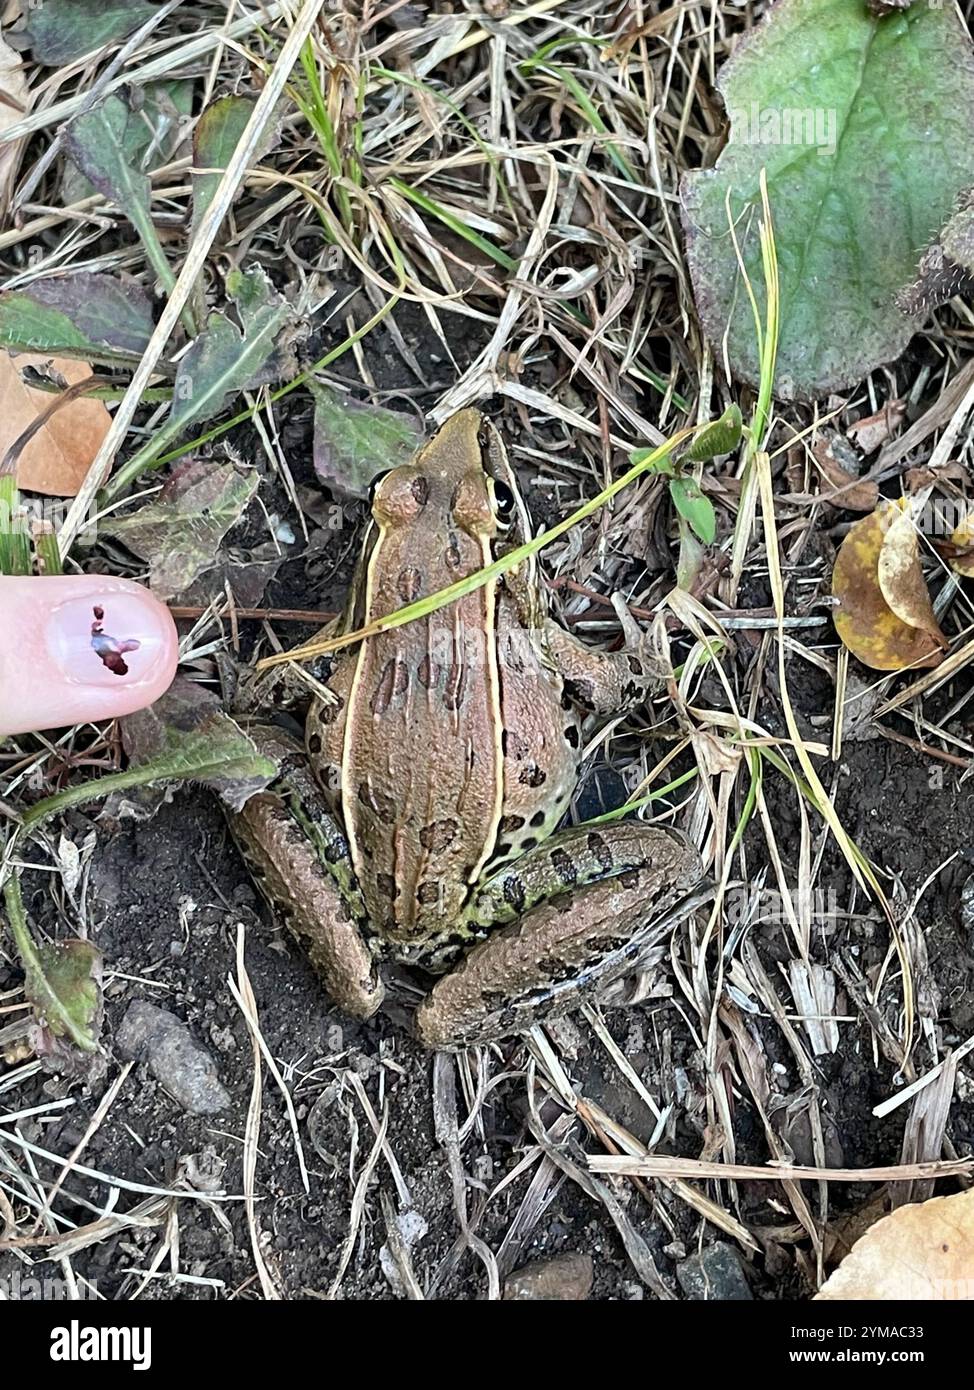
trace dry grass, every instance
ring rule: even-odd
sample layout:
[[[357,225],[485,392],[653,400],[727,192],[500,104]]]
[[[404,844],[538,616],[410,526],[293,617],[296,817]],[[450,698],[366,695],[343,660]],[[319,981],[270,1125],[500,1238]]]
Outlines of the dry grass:
[[[244,1200],[258,1281],[233,1289],[180,1267],[178,1221],[186,1202],[202,1202],[225,1227],[235,1196],[194,1181],[150,1184],[83,1164],[87,1139],[110,1119],[124,1125],[128,1069],[93,1084],[100,1103],[79,1147],[61,1156],[25,1138],[76,1098],[40,1101],[38,1063],[23,1055],[24,1003],[16,988],[0,996],[0,1043],[13,1060],[0,1077],[0,1248],[24,1263],[51,1258],[73,1285],[77,1255],[135,1225],[154,1230],[158,1244],[146,1266],[126,1272],[117,1297],[137,1296],[165,1275],[176,1297],[209,1287],[218,1296],[282,1296],[281,1260],[268,1254],[261,1186],[261,1112],[336,1084],[347,1129],[348,1231],[320,1282],[337,1298],[374,1222],[385,1221],[388,1276],[399,1297],[437,1296],[463,1267],[490,1298],[528,1254],[565,1182],[579,1185],[615,1230],[637,1278],[659,1299],[677,1292],[660,1245],[688,1250],[720,1233],[750,1259],[773,1253],[812,1288],[835,1247],[831,1182],[909,1183],[971,1172],[949,1137],[950,1112],[974,1039],[954,1050],[930,976],[919,883],[900,883],[897,863],[867,865],[834,810],[843,756],[866,737],[897,741],[963,781],[974,749],[961,728],[970,694],[972,604],[962,585],[944,584],[939,615],[952,646],[944,665],[914,680],[854,679],[828,625],[830,559],[844,527],[813,453],[816,444],[901,398],[909,418],[874,454],[865,476],[894,492],[908,468],[922,468],[936,496],[963,490],[971,451],[971,310],[954,303],[908,356],[817,414],[795,406],[772,418],[761,460],[731,457],[703,471],[702,485],[719,512],[718,544],[696,569],[691,592],[673,590],[678,543],[662,479],[644,478],[545,552],[546,574],[563,621],[598,644],[620,635],[608,595],[620,590],[636,618],[656,625],[675,672],[667,691],[598,750],[652,816],[690,833],[719,885],[716,909],[684,923],[640,988],[656,1007],[581,1014],[506,1047],[435,1062],[431,1108],[451,1187],[456,1239],[433,1259],[402,1225],[415,1200],[397,1159],[386,1065],[367,1085],[346,1053],[286,1064],[267,1049],[240,947],[233,990],[251,1038],[254,1083],[242,1147]],[[540,512],[555,521],[619,476],[626,452],[717,415],[736,399],[749,419],[754,396],[729,385],[698,327],[683,257],[676,191],[681,170],[713,162],[722,134],[711,82],[744,20],[733,5],[605,6],[592,0],[493,3],[436,16],[396,0],[362,20],[314,5],[164,7],[136,38],[63,72],[38,72],[18,181],[0,252],[9,286],[66,269],[122,270],[152,285],[144,257],[117,212],[96,195],[62,206],[57,127],[96,93],[159,76],[193,78],[206,94],[284,92],[277,143],[254,167],[228,170],[214,216],[187,247],[188,148],[152,173],[153,213],[180,274],[149,355],[128,389],[85,493],[61,534],[65,551],[96,486],[152,432],[156,416],[139,398],[191,293],[219,291],[219,272],[242,261],[263,263],[313,326],[314,352],[332,357],[317,377],[363,399],[425,411],[434,423],[463,405],[489,400]],[[116,731],[81,728],[0,748],[7,821],[38,792],[118,765]],[[184,650],[194,676],[211,684],[244,626],[252,659],[287,648],[310,601],[249,611],[232,598],[186,610]],[[832,1162],[831,1060],[852,1057],[881,1093],[877,1119],[902,1106],[903,1149],[875,1165]],[[205,448],[245,447],[285,497],[298,498],[285,437],[297,395],[261,389],[247,405],[251,420]],[[33,867],[73,932],[98,924],[85,888],[95,834],[69,866],[56,828],[4,868]],[[483,1176],[499,1094],[523,1102],[520,1134],[503,1170]],[[320,12],[302,61],[287,73],[289,27]],[[594,1067],[618,1113],[586,1091]],[[308,521],[293,501],[287,519],[298,537]],[[80,1177],[100,1184],[98,1204],[82,1195]],[[260,1089],[266,1066],[280,1094]],[[203,268],[209,233],[218,251]]]

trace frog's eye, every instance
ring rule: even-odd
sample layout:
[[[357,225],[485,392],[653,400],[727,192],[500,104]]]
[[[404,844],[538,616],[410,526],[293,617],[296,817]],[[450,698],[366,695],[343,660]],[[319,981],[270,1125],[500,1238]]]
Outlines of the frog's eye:
[[[501,521],[505,523],[509,522],[514,515],[516,504],[516,500],[512,489],[508,484],[500,480],[494,480],[493,490],[496,513]]]

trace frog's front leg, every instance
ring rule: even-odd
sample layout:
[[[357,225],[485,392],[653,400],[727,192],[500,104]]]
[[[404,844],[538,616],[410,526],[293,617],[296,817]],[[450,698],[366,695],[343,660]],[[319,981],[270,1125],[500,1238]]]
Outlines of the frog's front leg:
[[[606,829],[575,827],[557,834],[494,874],[477,892],[471,911],[481,923],[504,923],[439,982],[416,1014],[420,1039],[432,1048],[455,1050],[525,1031],[545,1015],[566,1011],[631,971],[684,917],[712,895],[713,886],[705,877],[699,855],[687,839],[674,830],[631,822]]]
[[[590,648],[552,620],[547,620],[544,633],[545,645],[551,660],[564,682],[565,693],[578,705],[597,714],[606,715],[622,712],[644,702],[662,683],[666,669],[653,651],[647,634],[642,633],[621,600],[614,604],[623,626],[627,646],[620,651],[610,652]]]
[[[261,752],[279,764],[280,776],[266,791],[251,797],[239,812],[226,812],[231,831],[259,886],[301,944],[335,1004],[346,1013],[361,1019],[369,1018],[380,1008],[385,992],[362,929],[366,919],[365,907],[355,879],[346,836],[325,806],[320,789],[305,763],[302,748],[279,730],[268,728],[250,732]]]

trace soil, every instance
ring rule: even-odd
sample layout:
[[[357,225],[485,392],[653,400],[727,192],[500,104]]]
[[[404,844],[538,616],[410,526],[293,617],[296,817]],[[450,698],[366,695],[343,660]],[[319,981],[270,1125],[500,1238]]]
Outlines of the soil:
[[[366,1186],[364,1212],[340,1291],[343,1298],[402,1297],[382,1251],[388,1238],[382,1198],[418,1214],[426,1228],[411,1250],[417,1282],[439,1299],[478,1299],[486,1293],[483,1266],[462,1247],[447,1156],[434,1127],[431,1057],[413,1042],[397,1014],[361,1026],[332,1009],[307,964],[257,897],[213,795],[184,787],[146,823],[71,812],[60,828],[79,846],[94,823],[98,827],[87,895],[92,936],[106,956],[106,1075],[75,1084],[39,1073],[17,1088],[12,1108],[22,1111],[68,1093],[74,1105],[21,1123],[23,1137],[63,1156],[80,1143],[119,1064],[111,1048],[129,1003],[142,998],[174,1013],[213,1057],[231,1106],[216,1116],[189,1116],[140,1062],[130,1072],[108,1114],[83,1150],[86,1166],[139,1183],[168,1186],[186,1177],[188,1155],[229,1194],[243,1191],[244,1136],[254,1081],[253,1043],[228,981],[236,977],[238,931],[264,1041],[291,1089],[309,1174],[305,1191],[284,1101],[264,1068],[257,1173],[257,1215],[264,1259],[286,1298],[321,1298],[338,1275],[358,1178],[374,1141],[353,1077],[388,1124],[387,1147],[401,1172],[401,1189],[383,1158]],[[969,871],[974,792],[954,768],[881,738],[845,745],[836,773],[835,800],[842,822],[866,855],[897,877],[896,900],[908,903],[933,873],[915,912],[929,962],[922,993],[948,1046],[974,1033],[974,940],[960,918],[959,890]],[[815,1072],[827,1120],[828,1162],[854,1167],[899,1160],[907,1106],[876,1120],[871,1108],[897,1088],[896,1065],[874,1047],[865,1024],[846,1023],[836,1053],[816,1059]],[[692,1098],[702,1095],[700,1046],[675,1000],[658,999],[605,1014],[612,1034],[649,1090],[677,1107],[661,1150],[696,1157],[715,1142]],[[260,1296],[244,1204],[185,1200],[178,1207],[179,1282],[167,1278],[168,1256],[142,1297],[193,1299]],[[553,1194],[524,1243],[505,1247],[501,1273],[563,1251],[589,1254],[595,1267],[594,1300],[652,1297],[636,1275],[605,1207],[570,1181],[554,1181]],[[524,1074],[515,1069],[490,1091],[462,1151],[470,1210],[531,1152]],[[629,1185],[617,1189],[626,1215],[652,1252],[665,1284],[679,1297],[676,1267],[715,1233],[662,1184],[646,1198]],[[585,1026],[568,1033],[575,1087],[647,1142],[657,1123]],[[130,1297],[157,1255],[164,1230],[157,1226],[113,1235],[75,1254],[72,1268],[107,1298]],[[850,915],[814,928],[815,959],[847,958],[870,979],[887,955],[889,931],[860,894]],[[335,555],[285,565],[266,596],[272,604],[315,606],[347,565],[348,537]],[[755,1299],[804,1297],[809,1289],[789,1245],[771,1239],[761,1255],[741,1255]],[[813,1161],[809,1141],[791,1105],[802,1085],[776,1031],[763,1016],[755,1025],[772,1060],[789,1127],[782,1132],[798,1161]],[[497,1251],[538,1170],[531,1162],[483,1212],[476,1233]],[[769,781],[766,792],[786,875],[797,882],[799,833],[794,794],[785,783]],[[721,1198],[753,1230],[776,1227],[783,1219],[776,1186],[751,1182]],[[735,1085],[731,1110],[738,1161],[764,1163],[769,1156],[761,1122],[746,1089]],[[76,1198],[104,1207],[106,1185],[75,1172],[66,1182],[57,1210],[80,1225],[93,1218]],[[24,880],[34,929],[54,935],[65,928],[45,875]],[[751,935],[769,976],[779,982],[788,926],[776,921],[758,924]],[[386,359],[369,364],[389,392],[409,390],[426,407],[445,383],[417,392],[391,345]],[[958,1151],[974,1149],[974,1109],[970,1088],[956,1097],[947,1133]],[[849,871],[831,843],[816,885],[850,904]],[[852,1184],[831,1190],[832,1213],[853,1210],[867,1199]],[[286,418],[285,438],[307,444],[307,401]],[[802,689],[803,712],[829,708],[830,687]],[[26,1270],[10,1253],[0,1256],[0,1279]],[[18,971],[0,963],[0,992],[17,984]],[[752,826],[754,873],[762,869],[762,841]],[[473,342],[454,345],[462,364],[477,348]],[[122,1192],[118,1205],[125,1210],[139,1198]],[[841,993],[839,1013],[857,1014]],[[921,1045],[919,1070],[930,1064]]]

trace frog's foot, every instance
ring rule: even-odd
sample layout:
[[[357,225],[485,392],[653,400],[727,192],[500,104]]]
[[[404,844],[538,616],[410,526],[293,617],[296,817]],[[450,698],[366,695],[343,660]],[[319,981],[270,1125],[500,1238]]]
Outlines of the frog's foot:
[[[226,811],[231,831],[260,889],[303,947],[332,1000],[343,1012],[363,1020],[371,1017],[382,1004],[385,990],[360,925],[365,910],[355,885],[347,842],[341,829],[319,805],[320,798],[299,746],[276,729],[251,731],[261,752],[278,762],[282,774],[266,791],[250,798],[239,812]]]
[[[650,634],[642,632],[619,595],[614,595],[612,602],[621,623],[626,641],[625,649],[614,652],[599,651],[589,647],[551,620],[546,625],[545,642],[552,661],[562,678],[566,694],[578,705],[597,714],[615,714],[637,706],[662,685],[669,671],[657,652]]]
[[[584,999],[600,995],[611,982],[628,974],[693,910],[712,895],[713,886],[705,877],[698,853],[684,837],[671,829],[633,824],[615,828],[627,831],[625,852],[616,852],[595,832],[577,828],[554,837],[528,857],[528,881],[519,873],[520,861],[497,874],[510,899],[531,902],[530,873],[538,867],[532,862],[546,855],[566,885],[557,895],[542,900],[476,947],[453,972],[439,981],[416,1015],[419,1038],[430,1048],[455,1050],[526,1031],[542,1017],[571,1009]],[[605,860],[603,877],[570,887],[566,880],[573,842],[581,837],[599,842],[589,852]]]

